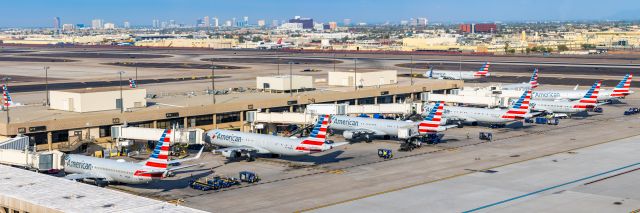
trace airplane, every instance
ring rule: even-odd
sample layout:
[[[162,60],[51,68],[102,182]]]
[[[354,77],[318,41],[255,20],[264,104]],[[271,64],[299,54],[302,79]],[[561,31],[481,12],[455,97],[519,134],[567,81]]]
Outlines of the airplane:
[[[558,101],[542,100],[538,100],[532,99],[530,104],[533,111],[544,111],[550,113],[576,113],[584,111],[591,109],[597,106],[597,100],[599,93],[602,81],[601,80],[594,83],[584,96],[580,99],[575,101]]]
[[[576,100],[581,99],[588,90],[577,90],[577,86],[572,90],[559,90],[541,91],[537,91],[533,92],[532,97],[535,100]],[[615,99],[623,98],[633,93],[633,91],[630,91],[630,86],[632,79],[633,74],[628,74],[611,90],[600,90],[597,101],[605,101]]]
[[[15,103],[12,98],[6,84],[3,84],[2,87],[2,92],[3,90],[2,97],[2,102],[3,100],[2,108],[5,109],[9,108],[10,107],[14,107],[21,106],[21,104],[19,103]]]
[[[256,154],[271,154],[274,156],[298,156],[311,154],[326,151],[349,143],[344,142],[340,143],[327,143],[326,139],[328,124],[330,119],[328,115],[320,115],[310,135],[305,138],[288,138],[271,135],[217,129],[211,130],[206,133],[205,141],[214,145],[228,148],[214,150],[215,153],[219,153],[228,158],[246,157],[248,161],[254,161]]]
[[[137,84],[136,81],[130,78],[129,81],[129,87],[132,88],[137,88]]]
[[[64,156],[64,169],[65,173],[71,173],[63,178],[73,180],[93,180],[99,186],[103,187],[113,182],[132,184],[141,184],[164,178],[168,172],[195,166],[200,164],[187,165],[167,168],[171,165],[200,158],[204,148],[203,146],[195,157],[176,160],[169,160],[168,156],[170,144],[170,138],[171,130],[167,129],[163,133],[159,140],[157,145],[148,160],[139,163],[131,162],[126,162],[121,159],[117,160],[107,159],[75,154],[68,154]]]
[[[329,128],[333,131],[341,131],[344,137],[348,140],[353,140],[358,138],[362,138],[367,142],[371,142],[374,137],[382,137],[386,139],[393,137],[397,138],[401,128],[408,128],[412,130],[411,132],[420,135],[435,134],[450,127],[441,126],[442,122],[446,123],[446,120],[441,119],[444,105],[444,101],[436,102],[435,107],[430,112],[422,121],[416,122],[379,119],[372,118],[354,117],[337,115],[331,116],[331,124]]]
[[[526,90],[517,101],[512,104],[508,109],[489,109],[485,108],[463,107],[447,106],[443,114],[443,118],[454,121],[459,121],[458,126],[462,126],[462,123],[470,123],[475,126],[479,123],[487,123],[492,124],[492,126],[499,124],[501,126],[506,123],[532,117],[530,113],[529,103],[531,99],[531,90]],[[435,106],[428,103],[425,107],[425,111],[429,111]]]
[[[527,89],[533,89],[538,87],[539,86],[538,79],[538,70],[539,69],[535,68],[529,82],[524,82],[517,84],[512,84],[504,85],[500,88],[507,90]]]
[[[282,42],[282,38],[279,38],[277,42],[267,42],[269,43],[262,41],[258,42],[257,48],[260,49],[277,49],[286,48],[290,46],[290,44],[288,43],[284,43]]]
[[[490,62],[485,62],[481,68],[477,71],[466,71],[444,70],[434,70],[432,68],[423,75],[433,79],[441,79],[462,80],[466,80],[482,78],[489,76],[489,72]]]

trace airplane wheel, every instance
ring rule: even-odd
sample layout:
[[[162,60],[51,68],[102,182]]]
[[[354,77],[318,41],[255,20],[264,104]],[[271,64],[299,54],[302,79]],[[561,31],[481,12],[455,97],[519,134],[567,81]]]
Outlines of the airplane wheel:
[[[366,134],[364,137],[366,142],[369,143],[373,142],[372,141],[372,136],[370,134]]]

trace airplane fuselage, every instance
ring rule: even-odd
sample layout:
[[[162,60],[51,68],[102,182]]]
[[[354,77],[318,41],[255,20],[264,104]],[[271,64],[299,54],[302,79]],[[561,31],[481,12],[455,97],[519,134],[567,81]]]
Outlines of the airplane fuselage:
[[[127,162],[81,155],[69,154],[65,156],[64,163],[64,170],[66,173],[83,174],[92,174],[96,176],[104,177],[106,181],[133,184],[137,184],[148,183],[155,179],[151,177],[145,176],[138,176],[134,175],[138,169],[142,168],[142,164],[131,162]]]
[[[257,150],[257,153],[264,154],[275,154],[291,156],[297,156],[309,154],[309,151],[300,150],[296,150],[296,147],[305,139],[301,138],[289,138],[271,135],[226,130],[216,129],[207,132],[207,136],[213,145],[225,147],[242,147],[244,146],[251,147]]]
[[[503,118],[501,117],[509,110],[503,109],[492,109],[480,108],[466,107],[446,106],[443,112],[443,118],[454,120],[458,120],[468,122],[475,122],[497,124],[505,123],[510,122],[516,120]],[[425,108],[425,111],[429,111],[434,105],[430,105]]]
[[[393,120],[379,119],[357,117],[343,116],[339,115],[335,115],[331,117],[331,125],[328,127],[333,130],[342,131],[369,130],[376,133],[372,134],[378,136],[385,136],[398,137],[398,128],[414,128],[417,132],[417,123],[411,122]]]
[[[584,97],[588,90],[554,90],[550,91],[532,91],[532,100],[576,100],[580,99]],[[611,95],[613,91],[611,90],[600,90],[597,99],[599,101],[603,101],[607,100],[612,99]]]
[[[432,78],[439,79],[443,79],[462,80],[467,80],[474,79],[483,78],[483,76],[476,75],[474,71],[462,71],[442,70],[435,70],[431,71],[426,71],[425,76]]]
[[[545,111],[555,113],[576,113],[584,111],[586,111],[586,108],[574,108],[574,107],[577,103],[578,102],[570,101],[572,102],[566,101],[559,101],[539,100],[531,100],[531,104],[532,110],[539,111]]]

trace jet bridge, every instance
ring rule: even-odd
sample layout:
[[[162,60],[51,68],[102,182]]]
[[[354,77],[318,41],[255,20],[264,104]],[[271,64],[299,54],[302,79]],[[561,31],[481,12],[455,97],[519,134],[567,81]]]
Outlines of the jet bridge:
[[[0,142],[0,164],[15,166],[41,171],[45,171],[55,169],[62,169],[61,163],[64,155],[61,151],[55,151],[37,152],[30,150],[29,143],[29,137],[25,136],[19,136]]]
[[[163,133],[165,129],[147,128],[138,127],[116,126],[111,126],[111,132],[112,138],[116,139],[116,141],[129,140],[139,140],[154,141],[158,140]],[[195,128],[188,128],[186,129],[173,129],[168,137],[169,137],[172,143],[200,144],[204,144],[203,135],[205,131],[201,129]]]

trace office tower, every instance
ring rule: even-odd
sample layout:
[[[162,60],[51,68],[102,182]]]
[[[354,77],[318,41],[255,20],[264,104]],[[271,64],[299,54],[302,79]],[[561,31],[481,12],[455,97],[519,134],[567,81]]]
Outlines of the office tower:
[[[55,17],[54,20],[54,28],[56,33],[60,33],[61,24],[60,17]]]
[[[153,28],[155,28],[156,29],[160,27],[160,21],[156,19],[153,19],[152,29]]]
[[[343,19],[343,25],[346,26],[350,26],[351,24],[351,19]]]
[[[103,27],[103,20],[99,19],[93,19],[92,22],[92,29],[102,29]]]
[[[128,21],[124,21],[123,26],[125,29],[129,29],[131,26],[130,27],[130,22]]]
[[[257,21],[257,25],[260,27],[264,27],[266,23],[267,22],[263,19],[261,19]]]
[[[204,27],[208,27],[212,26],[210,24],[210,18],[209,16],[205,16],[203,20]]]
[[[279,21],[277,19],[273,19],[275,20],[272,20],[271,27],[278,27],[279,25]]]
[[[218,17],[214,17],[213,20],[213,26],[215,27],[219,27],[219,21]]]

